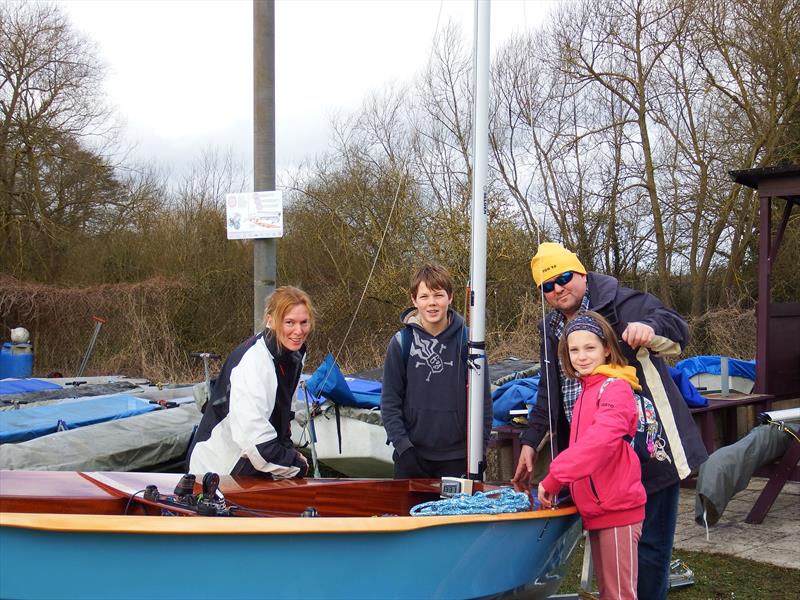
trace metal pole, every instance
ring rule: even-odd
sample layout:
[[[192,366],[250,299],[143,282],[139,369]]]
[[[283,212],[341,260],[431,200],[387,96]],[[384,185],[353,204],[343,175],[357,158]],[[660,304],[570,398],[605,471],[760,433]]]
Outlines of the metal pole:
[[[486,201],[486,187],[488,164],[489,58],[490,7],[488,0],[476,0],[475,5],[474,100],[472,207],[470,289],[470,325],[469,329],[471,364],[469,372],[469,403],[468,474],[470,479],[480,479],[483,465],[484,433],[484,378],[488,377],[485,347],[486,251],[487,210]]]
[[[275,13],[275,0],[253,0],[254,102],[254,191],[275,191]],[[254,244],[253,280],[254,298],[254,333],[263,329],[263,313],[267,297],[275,290],[277,276],[276,257],[277,240],[273,239],[255,239]]]
[[[726,397],[729,396],[730,391],[729,380],[729,358],[726,356],[721,356],[720,361],[720,368],[721,372],[720,376],[721,382],[721,395]]]
[[[306,410],[306,426],[309,436],[311,448],[312,462],[314,477],[316,478],[320,478],[320,472],[317,454],[316,451],[316,435],[313,418],[308,397],[306,382],[301,382],[300,386],[302,387],[305,400]]]
[[[770,286],[772,264],[768,261],[772,250],[771,242],[772,238],[771,231],[772,197],[759,192],[760,212],[759,246],[758,293],[758,298],[756,306],[756,331],[757,335],[756,356],[756,377],[753,392],[759,394],[770,394],[773,387],[768,377],[769,373],[768,369],[769,355],[768,348],[770,340],[769,323],[769,309],[771,302]]]
[[[80,377],[82,376],[92,354],[96,343],[96,341],[103,324],[107,322],[104,318],[97,316],[93,316],[92,318],[95,322],[95,326],[89,344],[78,369],[76,377]]]

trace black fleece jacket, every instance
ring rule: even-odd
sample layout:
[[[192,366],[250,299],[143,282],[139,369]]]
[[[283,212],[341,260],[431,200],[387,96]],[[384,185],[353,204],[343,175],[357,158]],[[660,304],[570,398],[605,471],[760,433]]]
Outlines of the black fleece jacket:
[[[418,454],[428,460],[453,460],[467,457],[467,349],[464,342],[464,319],[452,309],[448,310],[449,325],[440,335],[432,336],[413,320],[417,309],[409,308],[401,316],[402,324],[411,331],[411,344],[407,363],[403,357],[401,332],[396,333],[389,343],[384,364],[381,404],[381,412],[388,439],[400,455],[412,445]],[[492,419],[492,407],[488,375],[484,380],[484,446],[488,443]]]

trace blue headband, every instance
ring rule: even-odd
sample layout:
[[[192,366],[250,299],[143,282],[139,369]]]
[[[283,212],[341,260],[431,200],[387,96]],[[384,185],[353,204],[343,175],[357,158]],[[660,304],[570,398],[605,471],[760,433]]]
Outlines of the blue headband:
[[[607,342],[607,339],[600,324],[590,316],[583,314],[568,322],[564,333],[567,338],[573,332],[582,330],[591,332],[598,336],[603,342]]]

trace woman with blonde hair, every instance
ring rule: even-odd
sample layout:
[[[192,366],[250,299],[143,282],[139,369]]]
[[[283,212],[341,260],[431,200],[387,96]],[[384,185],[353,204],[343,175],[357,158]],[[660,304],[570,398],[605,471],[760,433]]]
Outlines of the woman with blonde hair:
[[[269,298],[264,314],[264,330],[244,341],[227,358],[217,380],[189,452],[189,473],[200,474],[211,471],[219,474],[242,475],[266,474],[274,478],[304,477],[308,467],[305,457],[293,447],[290,435],[291,405],[303,368],[306,352],[305,342],[314,325],[314,311],[309,295],[296,287],[284,286],[277,289]]]

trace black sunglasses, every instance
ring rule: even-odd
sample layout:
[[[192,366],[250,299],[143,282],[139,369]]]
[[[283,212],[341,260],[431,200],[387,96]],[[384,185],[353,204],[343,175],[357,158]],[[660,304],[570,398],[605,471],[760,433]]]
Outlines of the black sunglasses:
[[[553,291],[556,284],[563,287],[571,281],[573,277],[573,271],[568,271],[563,273],[551,281],[546,282],[541,285],[541,288],[544,293],[549,293]]]

